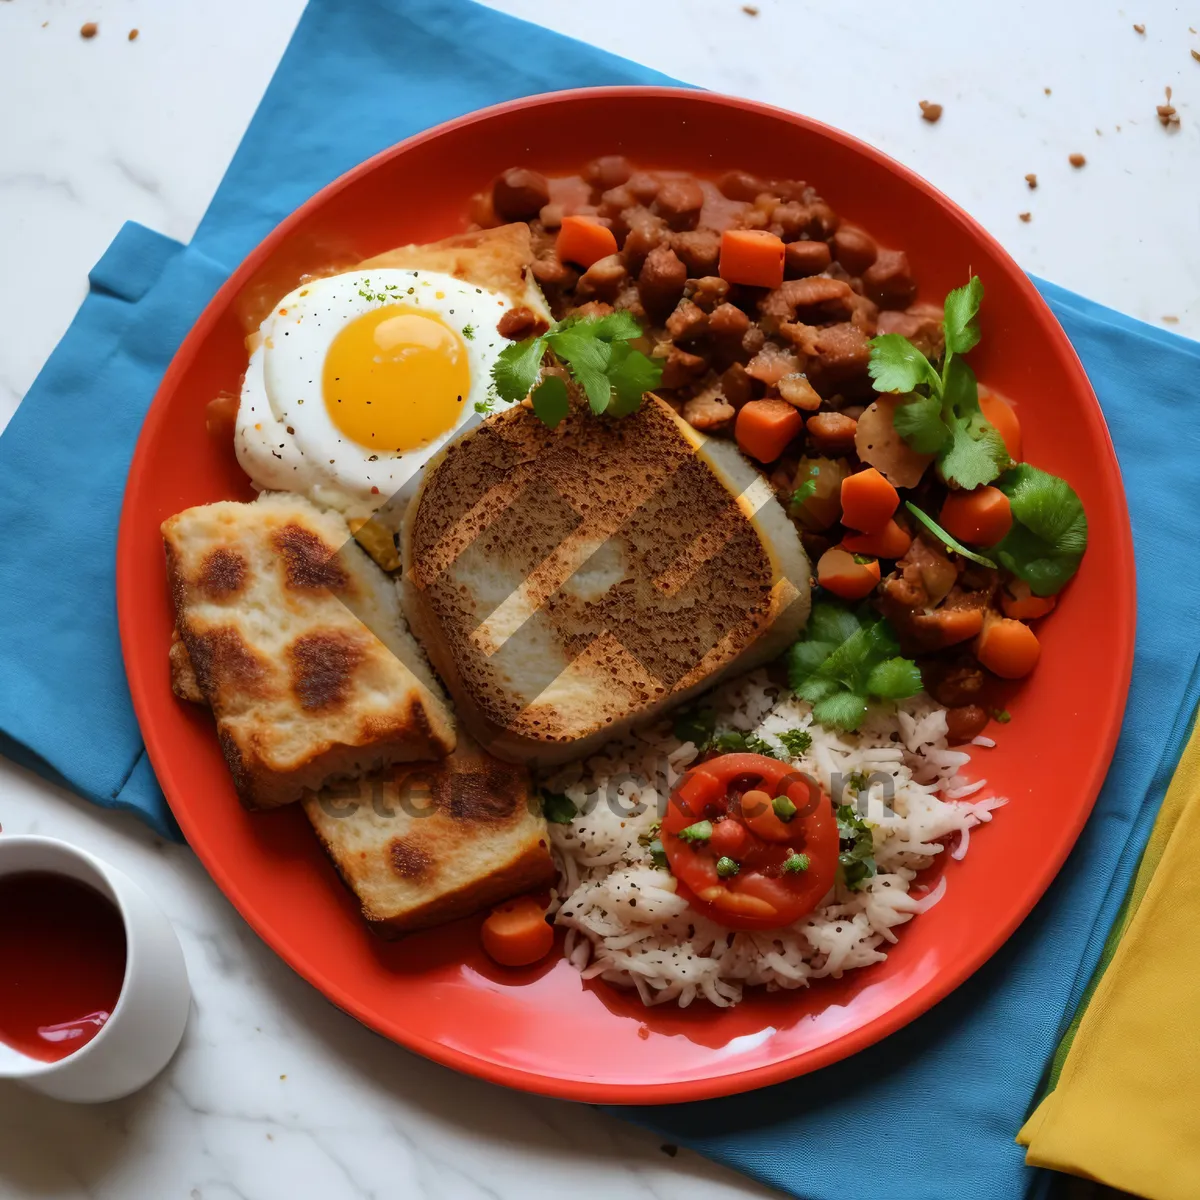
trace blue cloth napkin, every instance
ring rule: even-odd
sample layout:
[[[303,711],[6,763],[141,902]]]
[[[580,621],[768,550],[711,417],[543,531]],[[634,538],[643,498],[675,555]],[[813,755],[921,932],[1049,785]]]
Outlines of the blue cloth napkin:
[[[462,0],[312,0],[193,244],[185,248],[135,225],[127,225],[92,273],[88,299],[0,441],[0,750],[102,804],[136,809],[164,832],[172,826],[140,742],[121,668],[113,598],[113,557],[120,496],[137,429],[173,350],[224,277],[272,226],[320,186],[377,150],[444,119],[508,98],[567,86],[670,82],[654,72]],[[1200,509],[1200,431],[1183,421],[1200,369],[1200,345],[1137,323],[1048,284],[1039,284],[1081,355],[1103,405],[1120,458],[1131,509],[1138,563],[1139,623],[1135,672],[1121,742],[1095,813],[1058,881],[1019,932],[985,968],[925,1018],[842,1064],[788,1084],[721,1101],[617,1112],[805,1200],[1042,1197],[1052,1185],[1049,1174],[1025,1168],[1013,1137],[1034,1099],[1042,1073],[1091,973],[1177,759],[1200,689],[1196,667],[1200,636],[1200,561],[1188,553],[1193,513]],[[46,479],[71,481],[69,498],[49,504]]]

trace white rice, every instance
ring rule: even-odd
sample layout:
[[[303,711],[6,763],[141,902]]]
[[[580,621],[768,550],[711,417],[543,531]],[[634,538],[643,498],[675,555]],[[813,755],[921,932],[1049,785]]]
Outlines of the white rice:
[[[970,761],[969,753],[947,748],[945,711],[924,694],[899,704],[874,707],[857,734],[836,733],[813,723],[809,704],[782,694],[760,670],[720,688],[705,702],[717,710],[717,728],[755,732],[773,745],[780,757],[815,777],[834,796],[836,776],[884,774],[894,782],[894,801],[885,805],[881,779],[861,798],[851,787],[841,796],[872,826],[877,873],[856,892],[837,885],[817,909],[788,928],[766,931],[731,931],[689,910],[669,872],[655,867],[647,845],[674,784],[698,755],[697,746],[674,738],[669,722],[615,741],[594,757],[561,768],[543,782],[548,790],[565,793],[579,813],[570,824],[551,824],[551,841],[560,872],[555,902],[556,922],[568,929],[564,952],[584,976],[636,989],[646,1005],[675,1001],[684,1008],[699,996],[722,1008],[738,1003],[746,985],[789,989],[885,960],[884,944],[897,942],[897,928],[941,899],[946,880],[920,896],[910,890],[916,875],[954,842],[951,857],[963,857],[972,827],[988,821],[1005,799],[981,796],[987,780],[969,782],[958,774]],[[813,741],[804,756],[790,759],[775,735],[796,728],[807,730]]]

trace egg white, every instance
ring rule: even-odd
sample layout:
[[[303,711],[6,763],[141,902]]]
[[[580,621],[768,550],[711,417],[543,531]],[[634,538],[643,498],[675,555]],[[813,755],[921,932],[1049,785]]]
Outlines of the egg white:
[[[368,518],[388,505],[388,513],[403,511],[398,500],[418,486],[420,469],[443,446],[483,419],[474,407],[488,399],[492,365],[507,342],[496,330],[498,319],[513,304],[510,298],[441,273],[413,270],[383,269],[312,280],[284,297],[260,326],[260,342],[251,354],[239,401],[235,446],[239,462],[259,490],[292,490],[349,517]],[[463,337],[471,380],[454,427],[425,444],[402,452],[373,451],[345,436],[334,423],[323,400],[322,381],[325,359],[334,338],[350,321],[382,305],[378,297],[434,313],[461,334],[464,327],[473,326],[474,338]],[[507,406],[493,397],[493,410]]]

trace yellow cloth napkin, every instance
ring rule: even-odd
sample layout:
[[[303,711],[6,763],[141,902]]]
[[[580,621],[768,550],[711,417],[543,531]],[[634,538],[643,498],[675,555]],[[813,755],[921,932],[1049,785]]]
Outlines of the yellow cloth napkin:
[[[1200,1194],[1200,726],[1194,726],[1154,827],[1125,910],[1123,936],[1082,1017],[1055,1085],[1022,1128],[1016,1140],[1027,1147],[1027,1163],[1091,1178],[1153,1200],[1195,1200]]]

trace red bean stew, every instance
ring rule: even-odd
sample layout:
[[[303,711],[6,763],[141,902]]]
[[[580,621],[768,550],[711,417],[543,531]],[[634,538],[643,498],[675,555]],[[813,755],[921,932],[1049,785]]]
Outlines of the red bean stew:
[[[470,203],[474,228],[527,221],[536,253],[532,269],[557,320],[626,310],[643,326],[637,348],[662,363],[661,397],[698,431],[734,438],[764,473],[796,524],[822,586],[843,600],[869,600],[889,620],[904,654],[918,659],[926,689],[948,709],[951,740],[970,740],[995,716],[999,682],[1026,674],[1037,660],[1038,642],[1025,623],[1054,607],[1054,596],[1035,595],[1015,573],[973,563],[909,514],[908,499],[968,546],[993,546],[1013,524],[1007,497],[995,486],[955,492],[896,433],[890,406],[903,397],[877,396],[868,371],[872,338],[888,332],[903,335],[935,363],[943,354],[943,306],[916,302],[917,284],[905,251],[881,247],[866,230],[844,222],[810,185],[798,180],[768,180],[733,169],[714,181],[679,172],[642,170],[618,155],[589,162],[580,176],[549,178],[524,166],[508,169]],[[1013,462],[1020,462],[1020,428],[1010,405],[980,388],[980,409],[1002,437]],[[517,340],[540,330],[530,309],[516,309],[503,318],[499,331]]]

